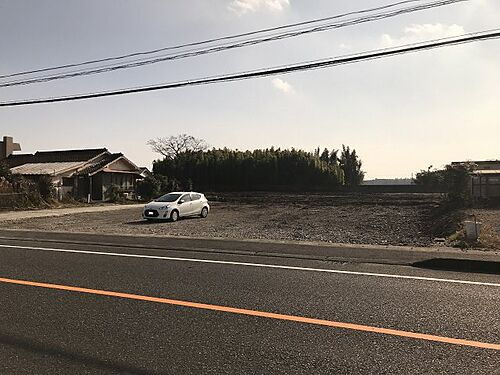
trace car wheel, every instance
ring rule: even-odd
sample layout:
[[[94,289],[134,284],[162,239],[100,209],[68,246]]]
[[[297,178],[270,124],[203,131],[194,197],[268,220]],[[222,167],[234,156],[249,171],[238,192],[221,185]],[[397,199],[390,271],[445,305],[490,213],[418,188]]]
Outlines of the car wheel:
[[[203,207],[202,211],[201,211],[200,215],[202,218],[206,218],[208,215],[208,209],[207,207]]]
[[[172,222],[176,222],[179,218],[179,214],[178,211],[174,210],[171,212],[170,219]]]

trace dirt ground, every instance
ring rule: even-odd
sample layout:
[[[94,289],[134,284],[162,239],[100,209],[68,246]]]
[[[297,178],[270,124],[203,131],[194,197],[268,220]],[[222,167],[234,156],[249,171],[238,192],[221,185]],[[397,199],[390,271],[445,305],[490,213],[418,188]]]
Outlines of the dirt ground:
[[[165,222],[147,222],[141,219],[141,208],[127,208],[119,211],[83,213],[59,217],[37,218],[2,223],[2,227],[75,232],[110,233],[117,234],[123,233],[162,236],[185,236],[252,239],[293,240],[320,241],[334,243],[350,243],[425,246],[432,244],[433,239],[428,230],[430,211],[439,202],[439,196],[434,194],[377,194],[309,195],[266,193],[241,193],[237,194],[207,194],[212,208],[210,215],[207,219],[195,218],[183,219],[175,223]]]

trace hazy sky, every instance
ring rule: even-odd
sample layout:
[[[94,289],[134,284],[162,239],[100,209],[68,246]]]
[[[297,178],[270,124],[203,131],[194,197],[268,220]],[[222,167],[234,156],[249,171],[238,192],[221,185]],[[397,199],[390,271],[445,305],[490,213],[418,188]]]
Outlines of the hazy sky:
[[[145,144],[149,138],[186,133],[205,139],[211,146],[249,149],[271,147],[293,147],[312,150],[316,147],[339,148],[344,143],[357,149],[369,177],[406,177],[432,164],[437,167],[455,160],[500,158],[500,39],[326,69],[252,80],[81,101],[8,108],[0,108],[0,135],[13,135],[25,152],[48,149],[106,147],[114,152],[122,152],[139,165],[149,165],[156,156]],[[336,0],[64,0],[0,0],[0,75],[9,73],[150,49],[311,19],[390,3],[396,0]],[[429,39],[500,27],[500,2],[496,0],[471,0],[464,3],[268,44],[117,72],[21,87],[0,88],[0,101],[71,94],[158,83],[298,62]]]

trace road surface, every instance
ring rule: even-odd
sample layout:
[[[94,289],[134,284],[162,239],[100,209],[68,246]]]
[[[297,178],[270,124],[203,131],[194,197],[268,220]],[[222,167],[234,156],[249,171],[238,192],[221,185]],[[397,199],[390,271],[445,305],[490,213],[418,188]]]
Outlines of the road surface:
[[[247,252],[244,244],[215,242],[208,245],[201,240],[161,240],[161,245],[140,246],[140,239],[132,237],[111,240],[104,236],[73,235],[72,239],[37,233],[0,233],[0,374],[407,374],[500,374],[500,278],[499,274],[442,271],[410,267],[405,262],[416,255],[385,254],[381,259],[373,254],[355,259],[339,249],[334,261],[317,260],[290,246],[291,256],[268,255],[266,249],[274,250],[276,245],[253,243],[252,247],[263,252]],[[352,254],[361,254],[362,250],[349,249]]]

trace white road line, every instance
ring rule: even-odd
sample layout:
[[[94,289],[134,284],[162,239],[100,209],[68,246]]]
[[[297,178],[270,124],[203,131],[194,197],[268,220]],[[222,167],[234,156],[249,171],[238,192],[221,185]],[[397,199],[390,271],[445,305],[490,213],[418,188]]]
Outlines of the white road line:
[[[148,255],[105,252],[66,249],[22,246],[12,245],[6,245],[0,244],[0,248],[14,248],[26,250],[31,250],[55,252],[72,253],[92,255],[97,255],[121,257],[153,259],[173,261],[201,263],[220,264],[253,267],[293,270],[301,271],[318,272],[340,274],[366,276],[416,280],[451,283],[473,285],[500,287],[500,283],[493,283],[451,279],[443,279],[439,278],[389,274],[365,272],[338,270],[291,266],[277,265],[254,263],[214,260],[158,256]]]

